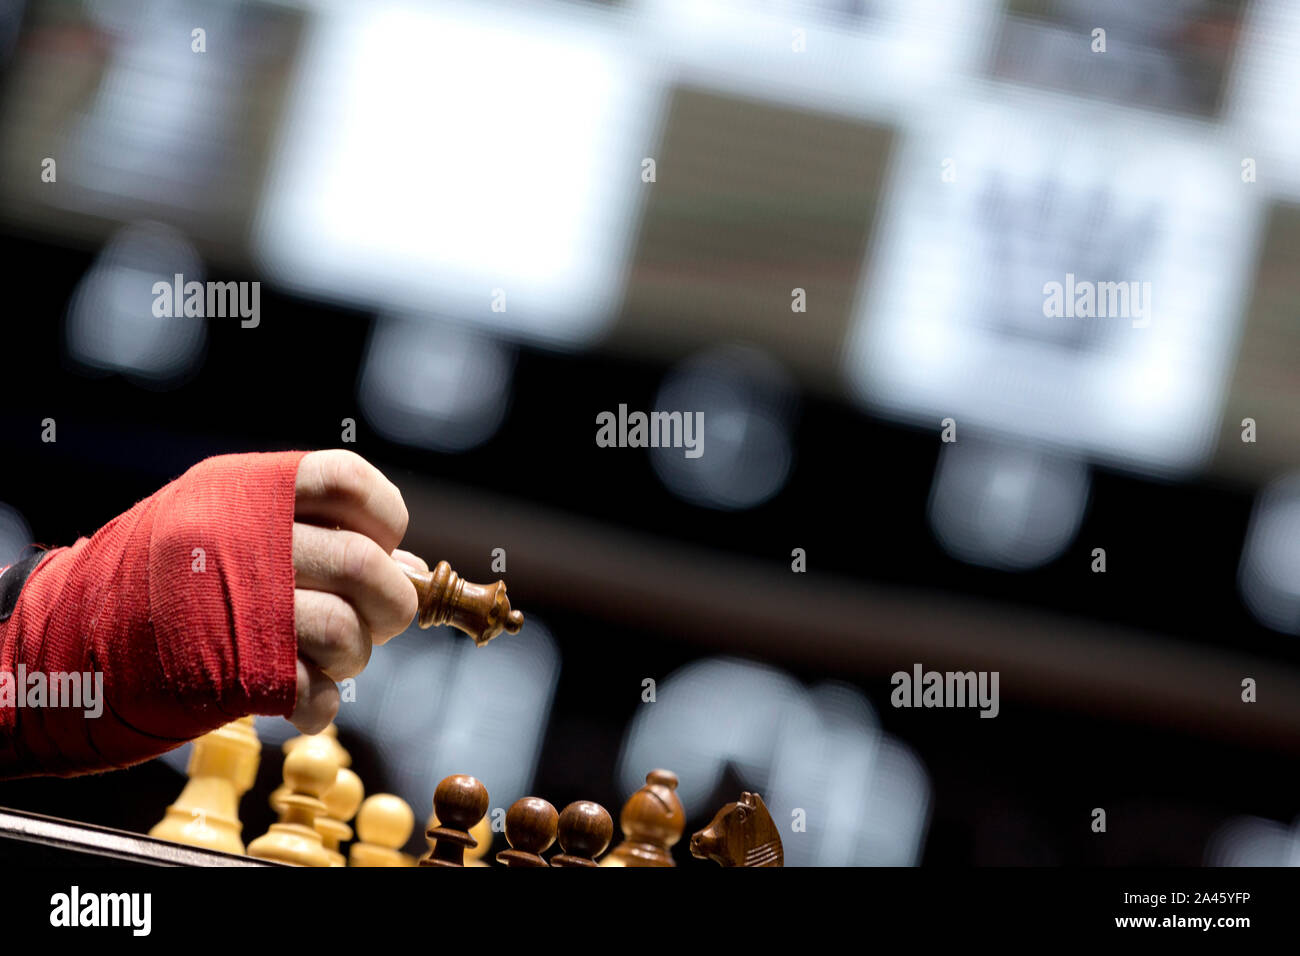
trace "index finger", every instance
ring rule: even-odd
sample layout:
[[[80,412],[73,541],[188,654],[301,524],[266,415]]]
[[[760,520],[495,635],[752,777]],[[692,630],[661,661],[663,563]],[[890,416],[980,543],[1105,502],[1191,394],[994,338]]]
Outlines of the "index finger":
[[[409,516],[400,492],[380,471],[360,456],[350,451],[336,449],[308,453],[301,459],[295,480],[295,520],[354,531],[369,537],[388,553],[394,550],[405,535]]]

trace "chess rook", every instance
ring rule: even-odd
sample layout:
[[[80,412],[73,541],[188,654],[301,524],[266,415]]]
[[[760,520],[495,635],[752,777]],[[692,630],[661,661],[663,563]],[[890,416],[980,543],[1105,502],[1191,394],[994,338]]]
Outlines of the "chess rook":
[[[549,860],[552,867],[597,867],[594,858],[605,850],[613,837],[613,822],[608,812],[601,805],[588,801],[578,801],[568,805],[560,815],[557,828],[561,852]]]
[[[545,867],[549,865],[541,854],[551,846],[556,839],[559,815],[553,805],[539,797],[524,797],[514,803],[507,812],[505,824],[505,836],[511,848],[498,853],[497,861],[509,867]]]
[[[489,797],[486,787],[473,776],[458,774],[443,779],[437,787],[433,800],[434,814],[441,824],[427,831],[426,836],[432,842],[431,851],[418,862],[420,866],[464,867],[464,850],[478,846],[478,842],[469,832],[485,815],[488,809]]]
[[[403,570],[416,588],[419,600],[418,623],[422,629],[449,624],[472,637],[478,646],[482,646],[504,631],[514,634],[519,632],[525,622],[522,613],[511,609],[504,581],[498,581],[492,585],[478,585],[464,580],[444,561],[440,561],[432,571],[424,572],[402,565]]]

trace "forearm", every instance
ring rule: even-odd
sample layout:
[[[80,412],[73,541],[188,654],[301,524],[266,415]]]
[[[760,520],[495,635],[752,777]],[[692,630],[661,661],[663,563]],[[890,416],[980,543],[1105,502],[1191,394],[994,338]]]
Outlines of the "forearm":
[[[115,768],[146,760],[247,713],[290,715],[295,705],[296,659],[292,541],[295,475],[303,452],[226,456],[202,462],[86,539],[46,555],[28,577],[9,618],[0,625],[0,675],[8,674],[12,691],[21,667],[29,677],[78,674],[102,681],[103,697],[87,717],[84,685],[81,706],[50,706],[66,702],[47,698],[43,705],[24,706],[0,692],[0,777],[45,773],[68,775]]]

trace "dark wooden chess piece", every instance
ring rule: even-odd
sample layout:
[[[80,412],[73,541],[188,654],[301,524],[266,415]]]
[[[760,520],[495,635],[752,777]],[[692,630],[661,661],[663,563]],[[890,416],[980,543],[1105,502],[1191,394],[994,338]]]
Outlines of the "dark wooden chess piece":
[[[597,867],[594,858],[605,850],[613,837],[613,822],[608,812],[600,805],[589,801],[578,801],[568,805],[560,815],[558,822],[558,840],[562,852],[551,858],[550,865],[554,867]]]
[[[482,783],[472,776],[458,774],[444,778],[437,787],[433,800],[434,813],[440,825],[427,830],[426,835],[432,843],[431,849],[419,862],[419,866],[463,867],[465,849],[475,847],[479,844],[469,832],[486,814],[489,802],[488,791]]]
[[[422,629],[449,624],[472,636],[477,646],[482,646],[504,631],[514,634],[519,632],[525,622],[522,613],[511,609],[504,581],[498,581],[492,585],[478,585],[464,580],[444,561],[440,561],[432,571],[424,572],[402,565],[403,570],[416,588],[419,600],[418,624]]]
[[[550,847],[556,839],[559,816],[553,805],[543,799],[535,797],[524,797],[514,803],[507,812],[505,824],[505,836],[511,848],[497,853],[497,861],[508,867],[548,867],[548,863],[540,854]]]
[[[649,867],[670,867],[675,865],[670,850],[680,839],[684,831],[686,815],[676,792],[678,778],[670,770],[656,769],[647,774],[645,786],[633,794],[624,805],[619,820],[625,838],[600,864],[606,866]]]
[[[738,802],[730,803],[721,808],[707,827],[693,834],[690,840],[690,849],[693,857],[712,860],[724,867],[783,867],[783,848],[778,829],[760,796],[756,793],[743,792]]]

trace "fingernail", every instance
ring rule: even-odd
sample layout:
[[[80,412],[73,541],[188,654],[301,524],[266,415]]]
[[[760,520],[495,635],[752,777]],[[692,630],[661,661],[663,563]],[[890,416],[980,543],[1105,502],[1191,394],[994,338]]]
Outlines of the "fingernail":
[[[428,570],[423,561],[416,556],[408,552],[399,549],[392,552],[392,557],[398,562],[414,570],[421,571]]]

